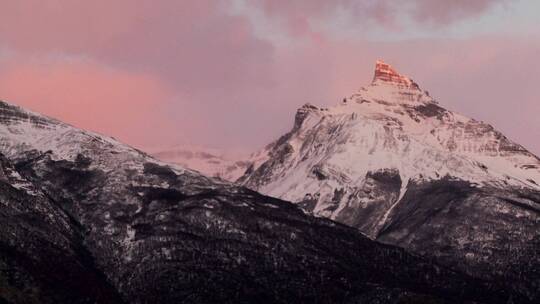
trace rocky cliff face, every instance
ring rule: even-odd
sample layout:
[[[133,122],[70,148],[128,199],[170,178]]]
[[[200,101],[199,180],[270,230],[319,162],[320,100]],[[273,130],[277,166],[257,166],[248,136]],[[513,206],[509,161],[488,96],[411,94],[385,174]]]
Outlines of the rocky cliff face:
[[[504,303],[509,299],[526,300],[525,295],[517,291],[505,290],[493,282],[478,280],[407,253],[402,249],[373,242],[353,229],[326,219],[309,216],[292,204],[262,195],[248,189],[206,177],[178,166],[166,164],[110,138],[77,129],[65,124],[2,102],[0,106],[0,259],[0,303],[338,303],[381,303],[474,301],[488,303]],[[373,178],[377,180],[386,177],[374,174]]]
[[[456,265],[465,271],[499,281],[515,282],[517,289],[526,290],[530,297],[538,298],[540,294],[540,275],[527,267],[539,265],[540,205],[540,159],[521,146],[511,141],[491,126],[445,109],[408,77],[399,74],[389,65],[379,61],[376,66],[373,82],[332,108],[321,108],[308,104],[298,110],[292,130],[260,152],[268,156],[267,160],[253,166],[239,181],[248,187],[266,194],[298,203],[303,209],[318,216],[327,217],[359,229],[370,238],[401,246],[422,254],[435,256],[448,265]]]

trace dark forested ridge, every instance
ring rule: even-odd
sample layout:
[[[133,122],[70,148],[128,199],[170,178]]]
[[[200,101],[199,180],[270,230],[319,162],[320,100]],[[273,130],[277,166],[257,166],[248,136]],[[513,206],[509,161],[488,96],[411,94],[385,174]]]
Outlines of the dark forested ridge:
[[[308,215],[291,203],[265,196],[238,186],[205,177],[196,172],[159,162],[143,153],[108,138],[80,130],[44,117],[28,119],[28,113],[11,116],[12,111],[24,111],[15,107],[0,108],[0,149],[2,153],[0,167],[0,250],[0,303],[345,303],[454,303],[458,302],[505,303],[509,300],[527,302],[521,293],[503,288],[496,283],[478,280],[408,253],[403,249],[374,242],[354,229],[329,220]]]

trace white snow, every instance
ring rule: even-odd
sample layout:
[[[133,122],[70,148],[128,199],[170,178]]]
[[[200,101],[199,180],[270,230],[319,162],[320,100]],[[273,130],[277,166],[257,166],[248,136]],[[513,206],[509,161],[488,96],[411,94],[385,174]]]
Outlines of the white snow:
[[[314,210],[315,214],[333,218],[344,208],[343,203],[329,215],[324,202],[330,201],[336,189],[350,189],[364,182],[366,173],[384,169],[395,169],[399,171],[403,186],[398,200],[387,211],[382,220],[383,224],[404,194],[408,180],[433,180],[449,176],[469,181],[477,186],[488,185],[502,187],[506,184],[540,190],[540,159],[525,150],[502,149],[509,145],[515,145],[490,126],[457,113],[440,108],[433,98],[417,87],[405,86],[375,79],[373,83],[363,88],[336,106],[326,109],[309,106],[300,109],[307,114],[302,124],[287,142],[292,148],[284,163],[273,166],[269,180],[259,181],[247,179],[246,184],[265,194],[296,202],[302,201],[307,193],[320,195],[319,202]],[[320,180],[313,173],[314,168],[321,168],[328,178]],[[263,150],[266,156],[269,150]]]
[[[159,159],[170,163],[174,163],[200,172],[208,176],[217,177],[229,181],[234,181],[243,175],[250,163],[246,160],[252,157],[244,151],[235,151],[187,144],[176,146],[171,148],[155,149],[150,149],[153,156]]]

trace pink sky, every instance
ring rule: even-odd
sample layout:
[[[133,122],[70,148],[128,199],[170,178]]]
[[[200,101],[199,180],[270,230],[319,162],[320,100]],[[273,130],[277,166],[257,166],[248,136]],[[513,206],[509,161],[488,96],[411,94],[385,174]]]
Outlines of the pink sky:
[[[77,126],[107,134],[139,147],[171,146],[186,143],[228,148],[257,149],[291,128],[296,108],[307,102],[320,105],[333,105],[371,80],[375,60],[381,58],[415,80],[445,107],[490,123],[514,140],[540,155],[540,101],[540,60],[540,35],[535,14],[540,8],[538,1],[482,0],[416,0],[410,1],[326,0],[198,0],[194,1],[106,0],[3,0],[0,11],[0,98],[64,120]]]

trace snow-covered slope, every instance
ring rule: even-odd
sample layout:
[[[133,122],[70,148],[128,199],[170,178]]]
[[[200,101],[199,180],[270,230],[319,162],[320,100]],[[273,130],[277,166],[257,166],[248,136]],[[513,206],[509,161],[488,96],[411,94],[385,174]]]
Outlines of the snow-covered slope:
[[[304,200],[306,196],[315,195],[319,197],[313,212],[324,216],[335,217],[344,205],[340,205],[334,210],[328,210],[327,203],[333,199],[335,189],[356,185],[364,181],[367,173],[385,169],[396,173],[403,186],[400,192],[401,197],[409,180],[437,180],[446,176],[468,181],[478,186],[489,185],[497,187],[514,186],[540,190],[540,159],[519,145],[512,142],[489,125],[442,108],[428,93],[419,89],[418,85],[408,78],[397,73],[388,65],[378,60],[373,82],[334,107],[322,108],[307,104],[298,110],[293,130],[271,145],[268,152],[274,156],[269,162],[279,159],[275,164],[264,163],[242,178],[245,184],[264,193],[297,202]]]
[[[300,204],[306,211],[336,220],[358,228],[368,236],[424,253],[428,251],[436,255],[450,255],[456,264],[466,259],[488,267],[488,263],[507,263],[510,255],[519,256],[513,250],[500,251],[502,245],[521,249],[540,240],[540,159],[487,124],[447,110],[411,79],[398,73],[386,63],[377,61],[372,83],[356,92],[336,106],[324,109],[307,103],[298,110],[292,130],[260,152],[269,156],[266,161],[253,166],[239,181],[254,190]],[[535,258],[540,259],[534,247],[528,247],[523,250]],[[540,288],[539,278],[533,285]]]
[[[489,125],[445,109],[410,79],[397,73],[385,63],[378,61],[373,83],[361,89],[340,104],[331,108],[320,108],[308,104],[299,109],[293,130],[273,145],[274,150],[287,144],[287,161],[280,167],[275,166],[263,182],[256,175],[243,177],[247,184],[265,193],[295,201],[302,200],[307,193],[319,192],[321,196],[333,194],[323,190],[358,182],[368,172],[384,168],[396,170],[405,185],[409,179],[438,179],[447,175],[480,184],[510,185],[540,189],[540,160],[521,146],[512,142]],[[334,177],[321,180],[312,170]],[[324,205],[317,205],[315,212],[323,211]],[[334,171],[340,176],[332,176]]]
[[[251,155],[240,152],[228,151],[221,149],[192,145],[180,145],[175,147],[164,149],[145,150],[156,158],[170,163],[174,163],[200,172],[207,176],[214,177],[229,181],[234,181],[244,174],[251,162],[243,159],[251,159]]]
[[[217,179],[210,178],[177,165],[170,165],[110,138],[75,128],[66,124],[0,101],[0,260],[0,303],[325,303],[382,303],[431,301],[436,303],[470,301],[485,303],[505,303],[505,299],[520,297],[524,295],[439,266],[428,260],[409,254],[401,248],[379,244],[361,235],[357,230],[325,219],[308,216],[296,206]]]

